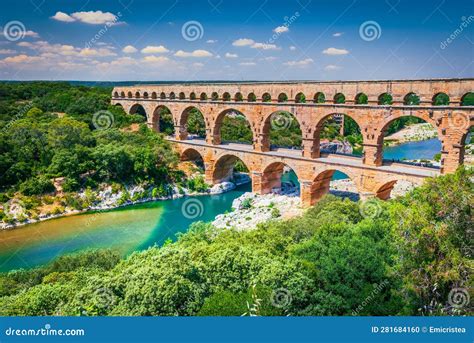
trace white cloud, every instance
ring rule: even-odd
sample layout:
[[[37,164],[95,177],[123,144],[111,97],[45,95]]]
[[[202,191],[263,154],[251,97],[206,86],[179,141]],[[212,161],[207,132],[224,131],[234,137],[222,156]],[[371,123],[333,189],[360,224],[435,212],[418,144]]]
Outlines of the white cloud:
[[[330,47],[332,48],[330,48],[323,50],[323,53],[329,55],[345,55],[349,53],[349,51],[345,49],[341,49]]]
[[[77,19],[75,19],[67,14],[63,12],[59,11],[55,13],[55,15],[50,18],[54,19],[58,21],[67,22],[73,22]]]
[[[323,68],[327,71],[331,71],[340,70],[341,68],[341,67],[334,65],[328,65]]]
[[[254,44],[255,42],[254,40],[246,38],[241,38],[236,40],[231,44],[234,46],[249,46]]]
[[[134,53],[136,53],[138,51],[135,47],[131,45],[129,45],[125,46],[122,50],[122,52],[129,54]]]
[[[28,31],[25,31],[25,36],[29,37],[38,38],[39,38],[39,34],[36,32],[30,30],[26,30]]]
[[[276,33],[282,33],[290,31],[288,30],[290,29],[286,26],[279,26],[277,27],[272,31]]]
[[[108,12],[104,12],[100,11],[86,11],[76,12],[69,14],[59,11],[53,16],[51,18],[58,21],[67,22],[73,22],[78,21],[83,23],[95,25],[104,24],[117,24],[117,17],[112,13]]]
[[[295,51],[297,48],[295,46],[291,46],[288,48],[292,51]]]
[[[94,56],[99,57],[116,56],[116,54],[108,49],[106,48],[95,49],[91,48],[84,48],[78,53],[82,56]]]
[[[71,14],[72,17],[84,23],[91,24],[104,24],[114,22],[116,21],[116,16],[113,14],[109,12],[95,11],[89,11],[87,12],[83,11],[81,12],[76,12]]]
[[[0,61],[2,62],[10,64],[17,64],[32,63],[36,62],[40,60],[40,57],[36,56],[29,56],[25,54],[21,54],[19,55],[8,57]]]
[[[239,64],[239,65],[244,66],[254,66],[257,64],[254,62],[242,62],[240,63]]]
[[[11,49],[0,49],[0,54],[4,54],[4,55],[8,54],[12,54],[16,53],[16,51]]]
[[[260,60],[269,61],[273,61],[277,59],[276,57],[272,56],[267,56],[269,57],[265,57]]]
[[[226,58],[236,58],[239,56],[236,54],[234,54],[227,52],[225,55]]]
[[[197,63],[193,63],[192,65],[197,68],[201,68],[204,67],[204,64],[199,62],[195,62]]]
[[[151,56],[146,56],[142,59],[146,62],[156,63],[161,64],[166,63],[171,61],[168,57],[164,56],[159,56],[149,55]]]
[[[174,56],[181,57],[212,57],[213,55],[209,51],[205,50],[202,50],[198,49],[200,50],[195,50],[191,52],[186,52],[182,50],[177,51],[174,55]]]
[[[314,62],[313,59],[309,58],[306,59],[297,61],[290,61],[283,63],[284,65],[292,67],[303,67],[308,66],[308,65],[313,63]]]
[[[158,53],[166,53],[170,51],[165,47],[162,45],[159,46],[147,46],[141,50],[141,53],[147,54]]]
[[[339,37],[343,35],[343,32],[337,32],[332,35],[335,37]]]
[[[279,48],[274,44],[258,43],[256,42],[250,47],[255,49],[270,50],[278,50]]]
[[[211,44],[215,43],[218,41],[216,40],[210,39],[206,41],[206,43]]]

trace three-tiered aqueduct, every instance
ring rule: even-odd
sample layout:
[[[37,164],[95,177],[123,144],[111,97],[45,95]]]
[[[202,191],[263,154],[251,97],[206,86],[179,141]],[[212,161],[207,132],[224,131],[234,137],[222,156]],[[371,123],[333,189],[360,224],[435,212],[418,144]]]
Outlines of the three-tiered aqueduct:
[[[436,79],[431,80],[367,81],[301,82],[202,83],[141,85],[113,88],[112,103],[123,107],[127,113],[135,113],[141,105],[146,113],[148,126],[158,130],[160,109],[166,107],[171,112],[176,132],[174,138],[169,138],[175,145],[183,160],[193,160],[200,156],[204,160],[206,182],[217,183],[230,178],[235,160],[241,159],[250,171],[253,192],[266,193],[279,186],[284,165],[291,167],[300,181],[302,202],[306,205],[312,205],[329,191],[329,183],[335,170],[339,170],[351,178],[362,197],[373,196],[386,200],[397,180],[406,180],[420,184],[424,178],[452,172],[463,162],[465,138],[474,122],[474,106],[463,106],[463,97],[474,91],[474,79]],[[442,145],[440,170],[383,160],[383,148],[384,132],[394,120],[403,116],[416,116],[435,127]],[[349,116],[359,125],[363,138],[363,157],[358,157],[320,153],[320,134],[325,120],[329,117],[342,114]],[[302,150],[278,149],[271,150],[269,137],[272,115],[280,111],[290,112],[299,123],[302,133]],[[253,135],[253,145],[235,144],[222,144],[220,131],[225,114],[236,111],[241,112],[248,119]],[[187,124],[189,110],[196,107],[203,115],[206,127],[206,140],[188,139]],[[441,95],[450,100],[448,105],[436,106],[436,100]],[[357,100],[363,94],[367,98],[366,104],[358,104]],[[410,101],[415,95],[419,100],[416,105]]]

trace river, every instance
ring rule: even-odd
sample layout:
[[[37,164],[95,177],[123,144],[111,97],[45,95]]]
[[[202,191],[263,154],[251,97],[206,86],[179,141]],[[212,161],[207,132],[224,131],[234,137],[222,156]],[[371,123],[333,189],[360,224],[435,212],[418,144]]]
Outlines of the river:
[[[55,219],[28,225],[17,229],[0,231],[0,271],[5,271],[21,268],[29,268],[46,263],[57,257],[69,253],[94,248],[110,248],[119,250],[123,255],[155,245],[162,245],[168,238],[175,239],[177,233],[185,232],[191,223],[198,220],[207,221],[213,220],[215,216],[230,210],[233,200],[251,189],[250,184],[245,184],[227,193],[216,195],[200,196],[199,200],[203,205],[198,217],[190,218],[183,216],[182,209],[183,204],[188,198],[183,198],[139,204],[103,212],[89,213]],[[441,147],[439,140],[433,139],[420,142],[412,142],[393,147],[386,147],[384,153],[384,158],[391,159],[400,159],[431,158],[440,151]],[[338,179],[345,178],[344,174],[337,172],[333,178]],[[295,175],[285,174],[285,179],[296,180]]]

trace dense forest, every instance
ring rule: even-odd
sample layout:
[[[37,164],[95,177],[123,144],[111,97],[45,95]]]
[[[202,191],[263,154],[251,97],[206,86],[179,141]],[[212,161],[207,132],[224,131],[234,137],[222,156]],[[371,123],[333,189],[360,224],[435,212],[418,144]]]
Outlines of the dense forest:
[[[472,285],[470,274],[473,266],[470,248],[474,242],[469,232],[473,221],[473,172],[460,168],[457,173],[428,180],[425,185],[398,199],[383,202],[375,200],[370,203],[372,211],[361,210],[365,204],[328,196],[300,217],[285,221],[277,220],[260,224],[257,229],[249,231],[217,230],[209,224],[197,222],[175,242],[133,253],[123,261],[114,251],[100,250],[62,257],[48,265],[35,269],[14,271],[0,275],[0,315],[79,315],[84,316],[107,315],[199,315],[296,315],[457,315],[472,314],[468,307],[459,307],[448,300],[453,289],[469,289]]]

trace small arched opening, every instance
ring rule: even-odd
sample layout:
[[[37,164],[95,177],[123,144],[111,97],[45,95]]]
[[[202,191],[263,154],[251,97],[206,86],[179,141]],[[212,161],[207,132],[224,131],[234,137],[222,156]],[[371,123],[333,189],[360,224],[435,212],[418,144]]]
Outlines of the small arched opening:
[[[316,103],[325,103],[325,96],[323,92],[319,92],[315,93],[315,94],[313,98],[313,102]]]
[[[334,96],[333,100],[335,104],[344,104],[345,102],[345,95],[341,93],[338,93]]]
[[[304,93],[301,92],[297,94],[295,98],[295,102],[298,103],[306,103],[306,95],[305,97]]]
[[[404,105],[412,106],[414,105],[418,105],[420,104],[420,100],[419,96],[415,93],[413,92],[409,92],[411,93],[406,94],[404,98]]]

